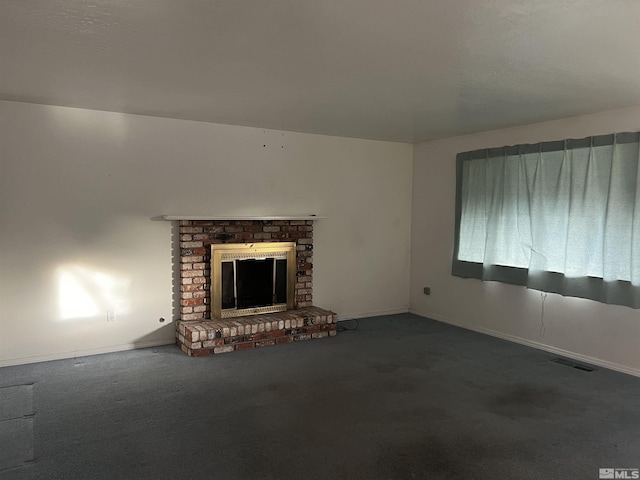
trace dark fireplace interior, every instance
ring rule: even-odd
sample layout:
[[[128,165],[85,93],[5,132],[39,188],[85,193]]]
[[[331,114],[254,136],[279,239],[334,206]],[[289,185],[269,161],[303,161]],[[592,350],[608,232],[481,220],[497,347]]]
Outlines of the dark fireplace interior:
[[[287,303],[287,259],[262,258],[264,259],[247,259],[223,262],[221,271],[222,277],[222,309],[239,309],[268,306]]]

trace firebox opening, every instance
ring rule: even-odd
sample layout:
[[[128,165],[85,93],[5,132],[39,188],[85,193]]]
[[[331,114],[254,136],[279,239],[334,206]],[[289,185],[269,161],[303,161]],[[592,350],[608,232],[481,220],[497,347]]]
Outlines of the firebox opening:
[[[287,259],[263,258],[259,259],[236,260],[231,262],[222,262],[222,310],[236,308],[241,309],[287,303]]]
[[[295,260],[295,243],[277,243],[221,245],[212,246],[212,313],[215,318],[225,318],[242,315],[274,312],[294,308]]]

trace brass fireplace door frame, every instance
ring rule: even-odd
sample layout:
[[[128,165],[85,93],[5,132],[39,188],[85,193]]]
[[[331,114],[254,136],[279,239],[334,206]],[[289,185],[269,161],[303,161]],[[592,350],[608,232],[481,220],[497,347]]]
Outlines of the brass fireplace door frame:
[[[296,257],[296,242],[266,242],[264,243],[225,244],[211,244],[211,319],[218,319],[291,310],[295,308]],[[287,302],[263,307],[254,307],[242,309],[235,308],[222,310],[222,263],[238,260],[257,259],[266,259],[264,258],[287,259]]]

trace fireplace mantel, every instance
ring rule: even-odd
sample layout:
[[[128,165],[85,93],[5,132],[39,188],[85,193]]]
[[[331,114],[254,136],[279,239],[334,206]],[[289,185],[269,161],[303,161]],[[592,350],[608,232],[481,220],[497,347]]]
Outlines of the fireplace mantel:
[[[189,215],[163,215],[163,219],[170,221],[188,220],[201,221],[205,221],[209,220],[214,221],[245,220],[311,220],[325,219],[326,217],[314,215],[293,215],[277,216],[273,215],[269,216],[223,215],[211,215],[207,216]]]

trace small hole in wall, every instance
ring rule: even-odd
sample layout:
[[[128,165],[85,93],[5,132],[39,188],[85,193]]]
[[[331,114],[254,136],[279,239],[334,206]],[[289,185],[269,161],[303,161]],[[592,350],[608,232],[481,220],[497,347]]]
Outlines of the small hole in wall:
[[[159,320],[160,323],[164,323],[165,322],[165,318],[164,317],[160,317]]]

